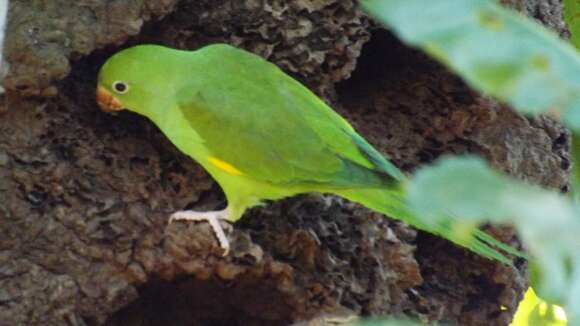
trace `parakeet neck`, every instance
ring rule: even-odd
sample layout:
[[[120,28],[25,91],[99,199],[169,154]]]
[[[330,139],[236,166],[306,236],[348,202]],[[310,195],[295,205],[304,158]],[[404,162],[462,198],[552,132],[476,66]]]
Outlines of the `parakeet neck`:
[[[197,161],[203,164],[206,160],[208,156],[207,151],[200,136],[195,131],[188,123],[184,117],[182,112],[179,108],[176,103],[165,101],[161,110],[156,110],[157,113],[149,117],[171,141],[179,150],[190,156]]]
[[[195,87],[192,86],[190,78],[182,78],[185,71],[188,76],[196,76],[200,75],[199,70],[205,65],[205,61],[201,60],[199,54],[188,52],[174,50],[174,56],[170,63],[165,67],[166,71],[162,80],[157,79],[158,85],[154,88],[160,92],[155,96],[153,100],[147,102],[144,115],[148,116],[168,137],[176,147],[203,165],[207,159],[207,150],[203,144],[202,140],[195,130],[188,122],[179,106],[180,93],[187,89],[187,94],[194,92]],[[198,60],[191,60],[196,57]],[[202,65],[198,62],[202,61]]]

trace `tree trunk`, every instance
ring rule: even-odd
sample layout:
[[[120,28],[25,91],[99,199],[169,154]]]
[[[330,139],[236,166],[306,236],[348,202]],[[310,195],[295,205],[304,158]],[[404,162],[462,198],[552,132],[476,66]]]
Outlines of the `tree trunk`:
[[[148,42],[189,49],[216,42],[228,42],[266,57],[312,88],[352,122],[359,132],[403,169],[410,172],[446,153],[479,153],[488,159],[494,166],[520,178],[552,188],[567,189],[569,134],[560,124],[546,117],[528,119],[471,90],[457,77],[421,53],[407,47],[364,15],[353,0],[280,1],[274,0],[150,0],[128,1],[12,0],[5,53],[11,69],[4,82],[7,91],[0,109],[0,325],[280,325],[352,315],[391,315],[470,325],[508,325],[527,285],[526,263],[516,260],[514,268],[485,260],[444,241],[345,201],[314,194],[284,200],[250,210],[230,234],[232,253],[224,259],[207,224],[167,224],[169,214],[182,208],[210,209],[225,205],[221,190],[195,162],[177,150],[148,120],[126,112],[113,116],[99,112],[94,99],[97,69],[111,54],[131,45]],[[533,17],[565,36],[559,0],[513,0],[502,2]],[[513,229],[489,227],[490,232],[507,243],[519,245]]]

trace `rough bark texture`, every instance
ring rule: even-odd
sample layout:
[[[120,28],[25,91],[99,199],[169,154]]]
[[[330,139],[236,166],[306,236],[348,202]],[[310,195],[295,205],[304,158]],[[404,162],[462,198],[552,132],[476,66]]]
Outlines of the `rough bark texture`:
[[[342,200],[312,194],[284,200],[248,212],[229,235],[234,249],[223,259],[207,224],[166,224],[169,213],[182,208],[210,209],[225,205],[219,188],[198,165],[176,150],[150,122],[126,112],[113,117],[99,112],[94,101],[95,77],[100,65],[110,54],[134,43],[151,42],[192,49],[211,42],[230,42],[268,58],[333,102],[334,107],[350,119],[360,132],[407,172],[446,153],[476,152],[485,156],[493,165],[517,177],[565,191],[568,181],[568,134],[564,128],[549,118],[527,119],[469,89],[457,77],[371,23],[350,0],[283,0],[43,1],[12,0],[6,51],[11,71],[4,82],[8,92],[0,109],[0,325],[282,325],[330,316],[365,315],[408,315],[427,321],[443,321],[468,325],[507,325],[526,286],[526,264],[516,260],[515,269],[482,259],[446,242]],[[533,16],[565,36],[559,1],[514,0],[503,2]],[[489,228],[495,236],[516,246],[518,242],[511,229]]]

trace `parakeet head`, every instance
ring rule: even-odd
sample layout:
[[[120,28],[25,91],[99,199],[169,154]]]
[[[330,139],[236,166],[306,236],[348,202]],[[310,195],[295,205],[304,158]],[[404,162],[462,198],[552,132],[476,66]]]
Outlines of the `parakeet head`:
[[[167,96],[167,92],[172,89],[171,84],[173,73],[170,63],[165,54],[170,51],[180,52],[179,51],[156,45],[138,45],[124,50],[114,55],[106,61],[99,73],[97,91],[97,102],[103,111],[110,112],[126,109],[147,115],[146,111],[150,106],[143,104],[154,103],[162,97]]]

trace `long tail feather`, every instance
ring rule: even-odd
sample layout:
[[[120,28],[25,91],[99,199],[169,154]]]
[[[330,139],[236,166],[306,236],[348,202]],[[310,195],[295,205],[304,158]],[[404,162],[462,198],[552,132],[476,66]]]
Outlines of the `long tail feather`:
[[[437,223],[426,223],[413,213],[406,203],[404,192],[401,188],[389,188],[353,189],[336,191],[336,194],[340,196],[363,205],[370,209],[407,223],[417,228],[444,238],[456,244],[464,247],[482,256],[508,264],[512,263],[510,259],[506,257],[506,253],[526,258],[524,254],[492,237],[492,236],[477,228],[465,230],[465,228],[459,233],[458,229],[462,229],[458,220],[450,216],[443,219],[439,219]]]

